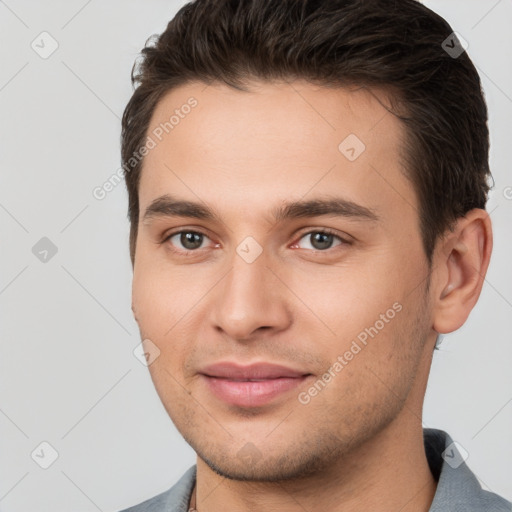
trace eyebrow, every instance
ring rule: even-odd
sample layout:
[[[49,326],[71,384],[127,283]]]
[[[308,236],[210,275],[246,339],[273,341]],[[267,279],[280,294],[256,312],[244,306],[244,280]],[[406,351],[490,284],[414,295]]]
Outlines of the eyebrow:
[[[270,213],[276,223],[289,219],[322,216],[333,216],[349,218],[356,220],[378,221],[380,219],[375,210],[338,197],[332,198],[294,201],[286,202],[272,209]],[[200,203],[186,200],[181,200],[167,194],[154,199],[146,209],[143,216],[143,222],[147,224],[152,218],[167,217],[188,217],[203,220],[209,220],[222,222],[219,214],[213,209]]]

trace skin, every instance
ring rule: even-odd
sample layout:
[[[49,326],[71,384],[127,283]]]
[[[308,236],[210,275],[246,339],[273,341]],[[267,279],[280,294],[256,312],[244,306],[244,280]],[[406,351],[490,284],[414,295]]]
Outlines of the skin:
[[[424,452],[421,421],[423,401],[437,333],[448,333],[462,326],[478,298],[492,249],[491,223],[485,210],[473,209],[437,242],[431,272],[424,253],[419,226],[417,197],[399,159],[405,128],[384,106],[388,101],[383,91],[360,89],[327,89],[299,80],[291,83],[251,82],[251,92],[241,92],[220,84],[190,83],[168,92],[155,109],[148,134],[192,96],[199,102],[145,157],[139,190],[140,212],[133,278],[133,310],[143,339],[149,339],[160,349],[160,356],[148,367],[160,399],[179,431],[197,453],[197,508],[199,512],[272,510],[390,511],[428,511],[436,489]],[[225,359],[243,364],[264,361],[285,365],[313,375],[300,387],[259,408],[243,408],[226,404],[211,393],[198,373],[205,366]],[[274,221],[270,212],[285,201],[332,198],[336,196],[370,209],[379,220],[327,215]],[[397,302],[402,308],[307,404],[299,403],[298,394],[308,390],[351,346],[352,341]],[[158,215],[143,219],[146,208],[164,193],[214,208],[220,220]],[[352,132],[367,146],[357,159],[349,161],[337,147]],[[250,264],[235,249],[248,235],[256,240],[263,252]],[[164,239],[179,230],[205,234],[192,250],[179,236]],[[327,248],[315,241],[315,232],[331,229],[335,234]]]

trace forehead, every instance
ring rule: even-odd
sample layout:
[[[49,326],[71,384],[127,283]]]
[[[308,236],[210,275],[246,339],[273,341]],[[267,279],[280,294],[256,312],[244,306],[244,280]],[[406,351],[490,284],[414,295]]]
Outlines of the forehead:
[[[395,142],[394,135],[402,128],[400,122],[389,113],[391,98],[389,93],[383,90],[363,87],[331,88],[312,84],[303,80],[291,82],[249,82],[249,91],[241,91],[220,83],[207,84],[195,82],[183,85],[168,92],[157,104],[148,127],[148,134],[163,128],[162,138],[172,134],[176,142],[186,142],[179,137],[184,131],[184,125],[194,128],[196,140],[207,135],[210,145],[231,135],[253,141],[266,137],[300,143],[308,135],[313,144],[328,135],[335,140],[341,136],[344,130],[352,129],[369,142],[374,134],[381,138],[387,134],[391,136],[385,142]],[[385,123],[375,133],[371,133],[385,119]]]
[[[308,194],[340,192],[352,201],[362,203],[373,209],[383,206],[397,210],[406,206],[399,201],[415,206],[415,198],[409,181],[403,177],[400,155],[404,133],[403,124],[386,109],[391,103],[385,91],[363,88],[327,88],[299,80],[289,83],[251,82],[250,93],[219,84],[190,83],[169,91],[156,106],[146,135],[153,140],[154,146],[144,158],[139,194],[141,211],[156,197],[169,192],[191,199],[201,199],[217,209],[231,205],[233,213],[242,211],[246,214],[272,208],[279,200],[302,197]]]

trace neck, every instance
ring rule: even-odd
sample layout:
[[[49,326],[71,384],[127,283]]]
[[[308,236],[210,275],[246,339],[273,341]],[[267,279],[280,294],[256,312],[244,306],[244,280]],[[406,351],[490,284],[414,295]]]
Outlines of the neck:
[[[335,512],[361,512],[370,509],[376,512],[399,510],[403,512],[428,512],[436,491],[436,483],[430,471],[424,449],[421,420],[408,411],[407,429],[398,418],[383,431],[345,457],[336,465],[322,472],[298,481],[264,482],[248,482],[225,479],[211,470],[201,459],[197,459],[196,508],[198,512],[224,512],[229,509],[243,512],[257,510],[299,512],[306,510],[329,510]]]

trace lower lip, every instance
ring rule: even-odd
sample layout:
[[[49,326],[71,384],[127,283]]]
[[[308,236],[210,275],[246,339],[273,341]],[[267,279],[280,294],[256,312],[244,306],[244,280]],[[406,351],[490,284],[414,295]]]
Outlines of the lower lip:
[[[308,375],[295,378],[284,377],[259,381],[236,381],[223,378],[213,377],[202,375],[206,382],[211,392],[219,398],[227,403],[241,407],[257,407],[267,404],[278,396],[297,388],[309,377]]]

